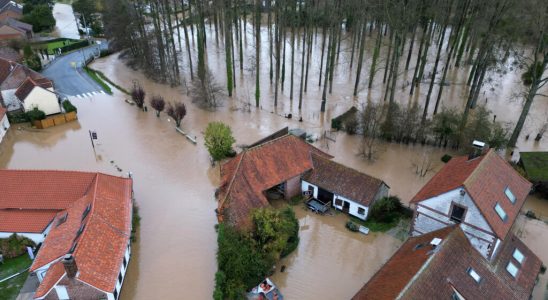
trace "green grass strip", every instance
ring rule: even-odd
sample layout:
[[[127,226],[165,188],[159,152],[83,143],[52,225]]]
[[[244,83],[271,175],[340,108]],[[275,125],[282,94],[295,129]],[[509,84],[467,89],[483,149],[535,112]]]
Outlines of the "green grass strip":
[[[84,67],[84,69],[89,76],[100,85],[107,94],[112,95],[112,91],[110,87],[103,81],[95,71],[87,67]]]
[[[130,95],[129,91],[128,91],[115,83],[106,76],[103,72],[87,67],[90,71],[91,70],[100,76],[103,80],[107,81],[110,85],[114,86],[115,88],[128,95]]]

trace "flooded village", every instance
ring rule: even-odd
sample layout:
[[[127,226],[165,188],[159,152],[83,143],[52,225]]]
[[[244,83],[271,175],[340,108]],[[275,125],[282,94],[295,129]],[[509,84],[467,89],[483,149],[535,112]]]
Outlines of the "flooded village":
[[[547,125],[548,102],[540,96],[532,104],[514,148],[441,147],[418,140],[399,143],[376,137],[372,160],[363,155],[364,134],[332,129],[332,120],[356,106],[359,119],[370,104],[396,102],[403,111],[417,105],[422,109],[429,94],[428,119],[432,115],[440,85],[444,87],[440,109],[462,111],[467,105],[471,86],[466,83],[475,64],[450,65],[444,82],[440,78],[457,24],[442,25],[440,15],[431,18],[437,40],[427,49],[424,75],[410,96],[423,30],[417,30],[415,44],[411,46],[411,31],[402,37],[401,62],[392,69],[397,79],[390,91],[383,77],[394,39],[383,32],[376,76],[368,88],[375,52],[377,31],[385,29],[383,23],[362,21],[364,41],[344,21],[339,34],[320,26],[286,28],[282,44],[275,47],[277,13],[263,9],[257,35],[254,8],[233,22],[232,79],[235,88],[227,96],[227,55],[223,25],[216,13],[206,18],[202,29],[198,21],[184,29],[185,13],[205,13],[196,1],[176,3],[146,1],[148,12],[174,9],[171,31],[164,38],[173,50],[161,50],[177,56],[179,83],[171,83],[158,73],[160,61],[151,70],[139,65],[126,49],[99,56],[101,51],[116,44],[111,31],[93,38],[81,32],[84,23],[69,4],[55,3],[51,12],[57,23],[50,33],[54,37],[95,40],[94,44],[43,60],[46,67],[38,73],[26,72],[22,79],[35,82],[27,97],[33,97],[33,90],[48,89],[40,80],[51,80],[56,95],[77,107],[77,119],[41,130],[28,122],[11,122],[0,142],[0,192],[0,229],[0,241],[5,231],[26,233],[12,214],[15,209],[24,211],[27,222],[47,227],[47,234],[36,241],[35,260],[28,261],[20,289],[8,296],[14,299],[62,299],[65,291],[73,299],[238,299],[227,294],[218,297],[220,232],[237,217],[253,221],[257,210],[283,211],[289,204],[298,223],[298,244],[288,255],[280,255],[264,277],[280,294],[273,295],[259,280],[242,288],[251,293],[254,286],[264,292],[251,299],[366,299],[419,298],[415,292],[424,288],[430,271],[451,283],[436,296],[479,300],[476,283],[490,299],[501,298],[496,289],[513,299],[546,299],[548,280],[544,265],[548,260],[548,199],[540,193],[530,192],[532,185],[506,162],[518,162],[521,152],[548,152],[548,138],[534,139]],[[515,54],[488,69],[476,102],[488,110],[488,123],[500,123],[509,138],[523,108],[523,93],[529,90],[521,81],[525,67]],[[399,197],[406,215],[386,229],[378,230],[367,221],[375,201],[353,199],[343,193],[366,187],[364,179],[347,188],[358,172],[388,185],[387,195]],[[215,162],[206,144],[208,124],[221,121],[232,129],[234,155]],[[220,90],[217,96],[219,104],[208,108],[197,100],[195,84],[201,55]],[[336,177],[341,168],[352,169],[339,185],[346,187],[338,192],[309,182],[319,164],[309,152],[324,153],[333,171],[315,178]],[[272,152],[264,151],[289,136],[270,136],[285,128],[305,131],[305,139]],[[271,82],[271,65],[282,55],[285,62],[285,83]],[[325,202],[330,210],[323,215],[306,205],[309,199],[321,200],[320,189],[333,199]],[[174,117],[167,114],[168,107],[183,102],[186,110],[178,132]],[[301,57],[307,59],[308,88],[300,99]],[[131,93],[137,86],[146,92],[145,109],[138,108]],[[157,116],[149,100],[156,95],[165,99],[166,109]],[[109,253],[118,260],[94,267],[88,261]],[[332,81],[326,82],[328,49],[340,48],[332,58]],[[106,224],[120,231],[110,242],[100,238]],[[364,48],[361,82],[355,84],[360,45]],[[269,199],[266,192],[275,186],[285,190],[282,199]],[[64,249],[53,249],[65,230],[71,235]],[[443,249],[457,245],[464,255],[456,258]],[[368,229],[368,235],[349,230],[348,222]],[[242,215],[233,212],[236,201],[250,210]],[[107,246],[85,248],[92,236]],[[68,202],[36,208],[56,197]],[[78,280],[96,288],[96,292],[73,284]],[[260,105],[255,102],[257,76],[260,84]],[[247,181],[230,194],[231,186],[240,179]],[[470,263],[445,268],[453,259]],[[71,257],[81,267],[71,275]],[[454,4],[455,20],[465,4]],[[412,47],[409,69],[405,67],[408,47]],[[1,56],[8,66],[24,65]],[[444,52],[437,67],[438,43]],[[410,268],[399,268],[397,261],[409,262]],[[106,30],[110,30],[107,12],[103,11]],[[230,2],[212,1],[217,9]],[[542,85],[537,94],[548,94],[548,88]],[[449,205],[434,202],[449,196]],[[432,72],[437,82],[429,92]],[[101,9],[122,9],[116,3]],[[0,262],[0,280],[7,276]],[[324,90],[326,94],[325,112],[321,109]],[[388,285],[382,278],[399,278]],[[475,183],[476,176],[492,180]],[[127,214],[141,218],[133,224]],[[82,67],[86,65],[103,85]],[[0,283],[1,290],[16,287]],[[150,16],[149,23],[165,18]],[[494,209],[499,202],[505,215]],[[279,46],[284,54],[271,53]],[[70,113],[63,104],[61,114]],[[435,268],[453,270],[446,274]],[[311,148],[301,155],[302,146]],[[483,190],[493,197],[484,199]],[[120,1],[121,5],[140,1]],[[92,276],[104,272],[100,280]],[[125,206],[108,207],[115,202]],[[253,164],[244,157],[254,157]]]

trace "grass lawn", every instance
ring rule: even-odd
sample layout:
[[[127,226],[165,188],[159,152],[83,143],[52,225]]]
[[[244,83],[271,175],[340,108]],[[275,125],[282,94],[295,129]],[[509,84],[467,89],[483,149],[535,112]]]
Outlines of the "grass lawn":
[[[373,220],[370,218],[368,220],[364,221],[359,219],[352,216],[350,217],[350,221],[351,221],[359,225],[362,225],[370,229],[370,231],[375,232],[385,232],[395,227],[399,224],[402,219],[408,218],[408,217],[402,214],[398,214],[398,216],[394,218],[393,218],[392,222],[386,223],[381,222],[377,222]]]
[[[111,95],[112,93],[110,86],[109,86],[102,80],[100,76],[96,71],[91,69],[87,67],[84,67],[84,69],[89,76],[100,85],[107,94]]]
[[[47,44],[47,48],[48,54],[54,54],[55,50],[64,46],[76,43],[81,41],[75,40],[67,40],[63,41],[58,41],[52,42]]]
[[[0,279],[2,279],[19,272],[27,268],[33,263],[26,253],[14,259],[5,259],[4,264],[0,264]],[[9,300],[16,298],[26,279],[28,275],[28,272],[25,272],[17,276],[1,283],[0,284],[0,299],[4,299]]]

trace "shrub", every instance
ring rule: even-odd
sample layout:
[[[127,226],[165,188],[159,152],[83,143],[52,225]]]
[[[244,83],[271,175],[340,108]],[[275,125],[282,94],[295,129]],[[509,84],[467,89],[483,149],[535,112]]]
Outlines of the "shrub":
[[[399,217],[402,211],[402,206],[401,202],[399,198],[395,196],[388,196],[390,197],[385,197],[378,200],[371,206],[369,218],[373,220],[378,222],[389,223],[393,221],[394,219]]]
[[[227,125],[221,122],[212,122],[207,125],[204,137],[206,147],[209,153],[214,160],[218,161],[230,155],[233,151],[232,146],[235,141],[234,137],[233,139],[231,128]]]
[[[75,112],[77,112],[77,108],[67,99],[68,100],[63,101],[62,105],[66,113]]]
[[[9,121],[11,124],[28,122],[30,121],[26,113],[20,112],[16,112],[18,113],[9,113],[8,116]]]
[[[14,258],[19,256],[27,252],[26,248],[27,246],[31,247],[35,247],[37,245],[33,241],[25,237],[20,236],[15,233],[5,239],[0,239],[0,251],[5,258]]]
[[[441,161],[445,163],[449,162],[452,158],[452,156],[448,154],[446,154],[442,156]]]
[[[359,225],[358,225],[351,221],[348,221],[345,226],[347,226],[345,227],[351,231],[356,232],[360,231],[359,230]]]
[[[36,107],[33,108],[33,109],[25,113],[30,122],[32,122],[36,120],[42,120],[46,118],[46,116],[44,112],[40,110]]]
[[[334,129],[339,130],[343,129],[345,119],[351,119],[349,118],[355,117],[358,111],[356,107],[351,107],[350,109],[341,115],[332,119],[331,122],[331,128]]]

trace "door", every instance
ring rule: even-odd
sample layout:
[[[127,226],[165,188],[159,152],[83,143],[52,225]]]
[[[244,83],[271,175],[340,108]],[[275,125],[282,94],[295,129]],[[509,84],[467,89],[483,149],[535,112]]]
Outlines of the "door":
[[[343,201],[343,212],[349,213],[350,203],[346,201]]]
[[[333,201],[334,194],[328,191],[321,188],[318,189],[318,194],[317,199],[324,204],[326,204],[332,201]]]

